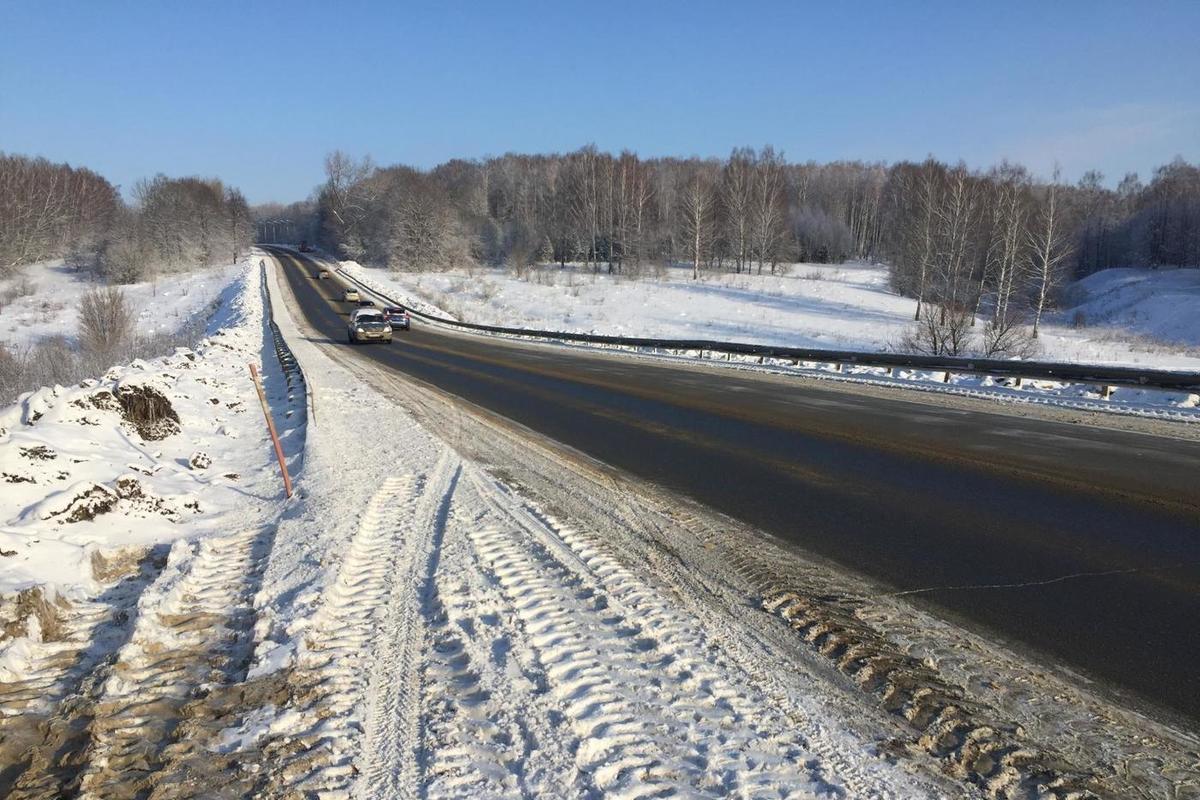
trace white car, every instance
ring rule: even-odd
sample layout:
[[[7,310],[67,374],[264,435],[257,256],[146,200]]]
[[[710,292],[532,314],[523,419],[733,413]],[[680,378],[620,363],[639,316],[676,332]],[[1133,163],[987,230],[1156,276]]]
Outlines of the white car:
[[[346,288],[342,297],[344,302],[358,302],[360,298],[360,295],[358,290],[354,288]]]

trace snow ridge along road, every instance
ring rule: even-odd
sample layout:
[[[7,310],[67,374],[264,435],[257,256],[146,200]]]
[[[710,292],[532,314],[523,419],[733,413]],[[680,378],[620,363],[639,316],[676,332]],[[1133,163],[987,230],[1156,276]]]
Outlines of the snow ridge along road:
[[[254,600],[271,551],[282,495],[262,420],[247,412],[256,397],[245,374],[247,361],[261,362],[269,404],[279,423],[286,457],[297,468],[304,438],[305,398],[289,391],[269,341],[260,268],[255,258],[225,290],[197,350],[179,349],[174,355],[112,368],[101,378],[70,387],[48,387],[23,395],[16,405],[0,411],[0,466],[6,489],[0,497],[0,625],[0,795],[26,798],[188,796],[182,777],[213,761],[205,745],[241,688],[253,644]]]

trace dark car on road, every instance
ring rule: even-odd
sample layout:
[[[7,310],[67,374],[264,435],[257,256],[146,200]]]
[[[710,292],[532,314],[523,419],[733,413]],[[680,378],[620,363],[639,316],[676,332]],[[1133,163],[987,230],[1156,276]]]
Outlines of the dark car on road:
[[[410,330],[410,317],[406,309],[400,306],[383,307],[383,313],[393,329]]]

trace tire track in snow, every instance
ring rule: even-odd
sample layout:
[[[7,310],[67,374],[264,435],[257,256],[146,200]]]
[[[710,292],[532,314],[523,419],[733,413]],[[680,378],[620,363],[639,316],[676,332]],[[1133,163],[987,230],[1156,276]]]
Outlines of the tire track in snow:
[[[747,682],[762,693],[762,708],[770,708],[792,728],[802,745],[832,767],[839,783],[854,797],[910,797],[930,791],[873,755],[873,744],[831,727],[822,720],[828,710],[807,711],[795,701],[796,686],[781,681],[779,653],[789,646],[779,641],[781,631],[764,631],[746,623],[746,592],[689,565],[709,561],[719,545],[724,550],[723,532],[696,516],[666,510],[604,470],[580,472],[580,465],[534,443],[514,438],[510,430],[456,413],[456,428],[467,432],[457,443],[472,453],[482,450],[510,468],[519,462],[522,481],[534,478],[540,495],[567,509],[573,519],[588,520],[603,536],[588,529],[552,527],[570,537],[572,550],[607,554],[612,563],[630,574],[638,573],[643,584],[662,587],[655,596],[671,598],[665,608],[669,619],[688,614],[701,624],[704,638],[719,646],[724,668],[746,676]],[[426,414],[436,413],[436,398],[421,395]],[[541,511],[534,511],[543,521],[555,522]],[[847,758],[847,753],[861,753],[859,758]]]
[[[242,680],[250,649],[254,613],[252,603],[274,536],[274,526],[262,526],[227,537],[206,539],[197,544],[179,540],[173,547],[161,577],[141,596],[139,617],[131,638],[119,651],[95,706],[80,794],[83,798],[147,797],[161,778],[169,761],[194,743],[171,749],[176,729],[186,718],[186,705],[217,687]]]
[[[378,645],[373,653],[362,754],[357,766],[360,777],[353,790],[356,798],[415,798],[420,796],[423,764],[421,752],[421,667],[425,643],[427,606],[452,499],[462,470],[461,462],[449,449],[443,451],[415,505],[414,512],[402,519],[403,532],[394,565],[391,591],[380,625]]]
[[[368,500],[333,581],[305,637],[307,648],[299,657],[294,676],[290,717],[280,721],[281,740],[264,748],[274,760],[279,777],[270,796],[347,795],[355,777],[354,761],[362,728],[355,709],[360,706],[366,687],[371,648],[386,601],[409,518],[424,481],[414,474],[389,477]]]
[[[742,717],[756,719],[758,724],[794,738],[796,746],[817,754],[822,762],[833,767],[832,776],[824,776],[855,797],[879,797],[898,796],[896,792],[870,779],[860,764],[851,763],[838,748],[823,740],[820,730],[814,730],[797,708],[780,709],[765,693],[772,682],[767,674],[757,671],[736,690],[730,685],[740,670],[697,624],[700,617],[691,616],[700,604],[679,602],[689,594],[681,593],[668,600],[626,568],[611,550],[611,545],[593,533],[563,524],[530,502],[508,492],[502,484],[491,483],[491,500],[515,521],[532,518],[541,524],[530,527],[547,546],[580,561],[611,597],[626,606],[647,635],[652,636],[658,647],[682,660],[698,653],[704,655],[690,666],[693,674],[714,686],[723,685],[731,703]],[[644,556],[654,563],[658,554],[648,548]],[[665,565],[661,565],[656,574],[663,574]]]
[[[158,576],[166,560],[165,548],[156,548],[138,560],[131,572],[93,599],[56,610],[61,616],[61,639],[38,645],[23,679],[0,684],[0,755],[5,760],[0,769],[0,796],[12,798],[58,798],[76,791],[96,699],[120,647],[129,639],[137,619],[139,597]],[[42,719],[35,731],[30,720]]]
[[[427,754],[424,789],[427,800],[484,797],[497,798],[574,797],[586,795],[573,756],[579,741],[564,723],[561,711],[547,691],[545,677],[531,647],[500,588],[482,564],[469,536],[488,510],[474,491],[459,492],[454,496],[431,603],[430,634],[423,695],[424,749]]]
[[[545,523],[507,501],[496,484],[487,485],[472,474],[472,489],[489,507],[471,531],[472,542],[511,603],[544,672],[547,687],[580,743],[574,760],[594,791],[613,796],[727,796],[731,793],[783,796],[841,795],[841,789],[827,780],[810,755],[787,732],[787,725],[773,731],[744,689],[733,686],[707,663],[708,652],[696,650],[676,612],[656,626],[646,615],[653,592],[625,573],[617,593],[607,591],[605,579],[615,574],[610,563],[592,564],[559,541]],[[641,607],[625,603],[641,599]]]

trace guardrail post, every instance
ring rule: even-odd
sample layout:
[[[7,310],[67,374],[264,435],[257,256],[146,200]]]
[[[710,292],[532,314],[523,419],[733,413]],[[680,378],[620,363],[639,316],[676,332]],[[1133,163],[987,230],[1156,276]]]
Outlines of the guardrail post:
[[[1017,376],[1015,380],[1014,388],[1021,389],[1023,384],[1023,379],[1021,376]]]
[[[951,379],[951,373],[948,369],[944,374],[943,383],[950,383]]]
[[[1115,389],[1115,387],[1111,385],[1102,385],[1100,391],[1100,397],[1105,400],[1109,400]]]

